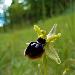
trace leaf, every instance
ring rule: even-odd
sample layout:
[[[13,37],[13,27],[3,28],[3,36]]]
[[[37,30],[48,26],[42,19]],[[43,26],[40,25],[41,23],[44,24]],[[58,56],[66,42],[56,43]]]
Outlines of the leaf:
[[[50,31],[47,36],[47,38],[53,35],[55,35],[56,31],[57,24],[54,24],[54,25]]]
[[[54,24],[54,25],[48,34],[46,38],[46,41],[49,42],[53,42],[61,36],[61,33],[56,34],[56,30],[57,24]]]
[[[54,46],[49,45],[45,48],[49,50],[46,50],[46,52],[47,56],[55,61],[59,64],[61,63],[61,61],[59,57],[57,52],[56,52],[55,48],[52,47]],[[48,46],[49,46],[49,47],[48,48]]]

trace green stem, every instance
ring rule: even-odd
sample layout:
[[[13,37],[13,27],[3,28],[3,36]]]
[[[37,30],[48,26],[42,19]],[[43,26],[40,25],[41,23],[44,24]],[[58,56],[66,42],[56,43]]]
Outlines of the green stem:
[[[44,74],[42,75],[47,75],[47,58],[45,54],[43,58],[43,62],[44,68],[43,67],[44,70]]]
[[[44,55],[41,59],[39,64],[38,65],[38,74],[41,75],[48,75],[47,72],[47,58],[45,54]]]

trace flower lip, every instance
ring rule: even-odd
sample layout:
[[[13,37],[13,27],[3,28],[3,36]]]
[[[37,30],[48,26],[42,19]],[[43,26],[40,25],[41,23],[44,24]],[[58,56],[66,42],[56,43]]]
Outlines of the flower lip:
[[[35,42],[31,42],[27,48],[25,52],[25,55],[29,56],[28,57],[33,59],[41,57],[43,55],[44,51],[43,45],[40,43]]]

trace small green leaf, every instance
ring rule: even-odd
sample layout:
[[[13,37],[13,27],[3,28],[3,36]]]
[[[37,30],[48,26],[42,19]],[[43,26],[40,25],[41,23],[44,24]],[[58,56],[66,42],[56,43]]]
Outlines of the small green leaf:
[[[51,29],[47,36],[51,36],[55,34],[56,32],[56,30],[57,24],[54,24],[54,25]]]
[[[53,42],[61,36],[61,33],[56,34],[56,30],[57,24],[54,24],[54,25],[48,34],[46,38],[46,41],[49,42]]]
[[[57,62],[59,65],[61,62],[61,61],[58,55],[58,54],[53,46],[49,45],[48,45],[45,47],[46,51],[46,55],[50,58]],[[48,49],[48,50],[47,51],[47,49]]]

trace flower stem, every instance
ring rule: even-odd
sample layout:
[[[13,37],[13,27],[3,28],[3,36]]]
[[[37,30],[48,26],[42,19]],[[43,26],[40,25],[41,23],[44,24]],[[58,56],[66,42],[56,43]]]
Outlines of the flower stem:
[[[48,75],[47,72],[47,59],[46,55],[44,55],[41,60],[40,63],[39,65],[38,63],[38,74],[41,75]]]
[[[43,67],[44,70],[44,74],[42,75],[47,75],[47,58],[45,54],[43,58],[43,62],[44,68]]]

